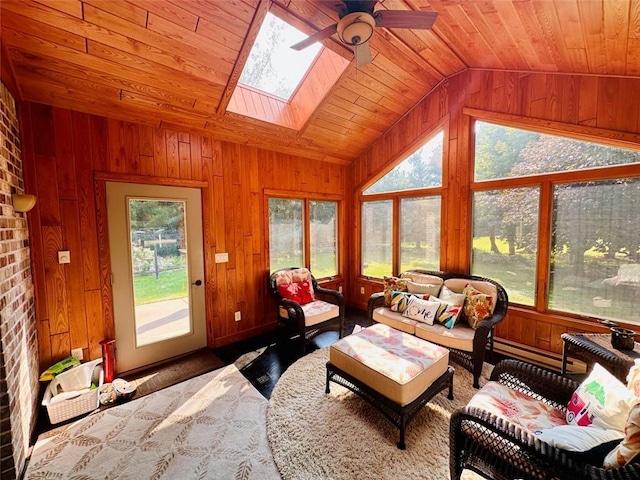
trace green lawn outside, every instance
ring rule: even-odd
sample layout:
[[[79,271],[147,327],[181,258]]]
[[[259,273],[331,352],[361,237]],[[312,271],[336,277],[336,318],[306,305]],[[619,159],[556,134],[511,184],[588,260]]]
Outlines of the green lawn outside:
[[[187,274],[185,268],[161,272],[157,280],[155,274],[143,275],[134,275],[134,280],[135,306],[167,300],[179,298],[183,298],[187,296]]]

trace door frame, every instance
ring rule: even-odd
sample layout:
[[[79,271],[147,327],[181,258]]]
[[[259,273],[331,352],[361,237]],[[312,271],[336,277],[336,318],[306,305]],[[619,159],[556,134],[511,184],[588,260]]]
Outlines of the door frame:
[[[93,178],[95,197],[95,218],[98,241],[97,246],[97,252],[88,252],[98,256],[100,284],[99,296],[101,305],[93,310],[95,330],[89,332],[91,344],[96,348],[99,357],[100,346],[98,342],[104,339],[115,339],[115,322],[113,308],[113,298],[111,280],[111,256],[109,246],[108,221],[106,195],[106,181],[164,186],[171,186],[201,189],[203,225],[203,229],[205,285],[205,315],[208,320],[212,310],[211,289],[213,284],[211,280],[211,261],[207,261],[209,256],[207,252],[211,249],[210,237],[207,233],[211,189],[208,181],[169,178],[165,177],[152,177],[116,172],[94,171]],[[215,341],[212,328],[207,319],[206,323],[207,337],[207,346],[212,347]],[[90,222],[94,217],[88,215]],[[87,206],[90,211],[92,206]]]

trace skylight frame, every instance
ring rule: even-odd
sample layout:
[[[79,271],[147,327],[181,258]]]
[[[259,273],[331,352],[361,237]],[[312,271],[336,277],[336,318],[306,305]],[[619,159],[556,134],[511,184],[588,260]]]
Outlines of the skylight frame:
[[[308,36],[279,16],[269,11],[266,15],[255,40],[238,81],[238,85],[250,88],[260,93],[288,102],[292,100],[325,48],[321,43],[314,44],[299,52],[290,48],[290,46],[304,39]],[[305,69],[301,69],[295,74],[296,84],[290,84],[285,87],[290,94],[285,95],[278,91],[276,86],[271,90],[264,88],[264,84],[246,82],[241,79],[245,73],[252,65],[252,60],[256,54],[256,49],[258,45],[264,44],[266,38],[271,32],[268,28],[274,25],[281,25],[285,27],[284,37],[278,47],[272,51],[268,64],[282,63],[281,57],[287,57],[284,61],[293,64],[306,65]],[[273,67],[275,73],[286,71],[281,64],[280,69]],[[282,76],[275,81],[287,81]]]

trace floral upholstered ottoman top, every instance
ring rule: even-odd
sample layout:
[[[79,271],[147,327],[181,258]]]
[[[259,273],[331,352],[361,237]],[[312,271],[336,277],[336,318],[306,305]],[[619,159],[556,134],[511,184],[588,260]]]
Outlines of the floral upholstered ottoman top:
[[[449,353],[447,349],[382,324],[376,324],[356,334],[348,336],[330,346],[330,363],[350,374],[365,384],[399,404],[404,405],[411,402],[427,389],[431,384],[447,370]]]

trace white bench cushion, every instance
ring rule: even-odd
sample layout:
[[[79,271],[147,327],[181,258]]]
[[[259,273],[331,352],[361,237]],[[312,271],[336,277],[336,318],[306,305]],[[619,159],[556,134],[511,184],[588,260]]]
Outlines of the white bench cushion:
[[[312,326],[339,316],[339,306],[320,300],[316,300],[307,304],[301,305],[303,311],[305,316],[305,326]],[[288,310],[280,305],[279,313],[282,318],[288,318]]]
[[[473,352],[473,342],[475,330],[465,323],[458,323],[450,330],[443,325],[436,322],[432,326],[424,323],[418,323],[415,327],[415,335],[420,338],[446,347],[468,352]]]
[[[402,313],[393,311],[387,307],[381,307],[374,310],[372,318],[375,321],[384,324],[401,331],[411,334],[415,334],[415,327],[418,321],[403,316]]]

